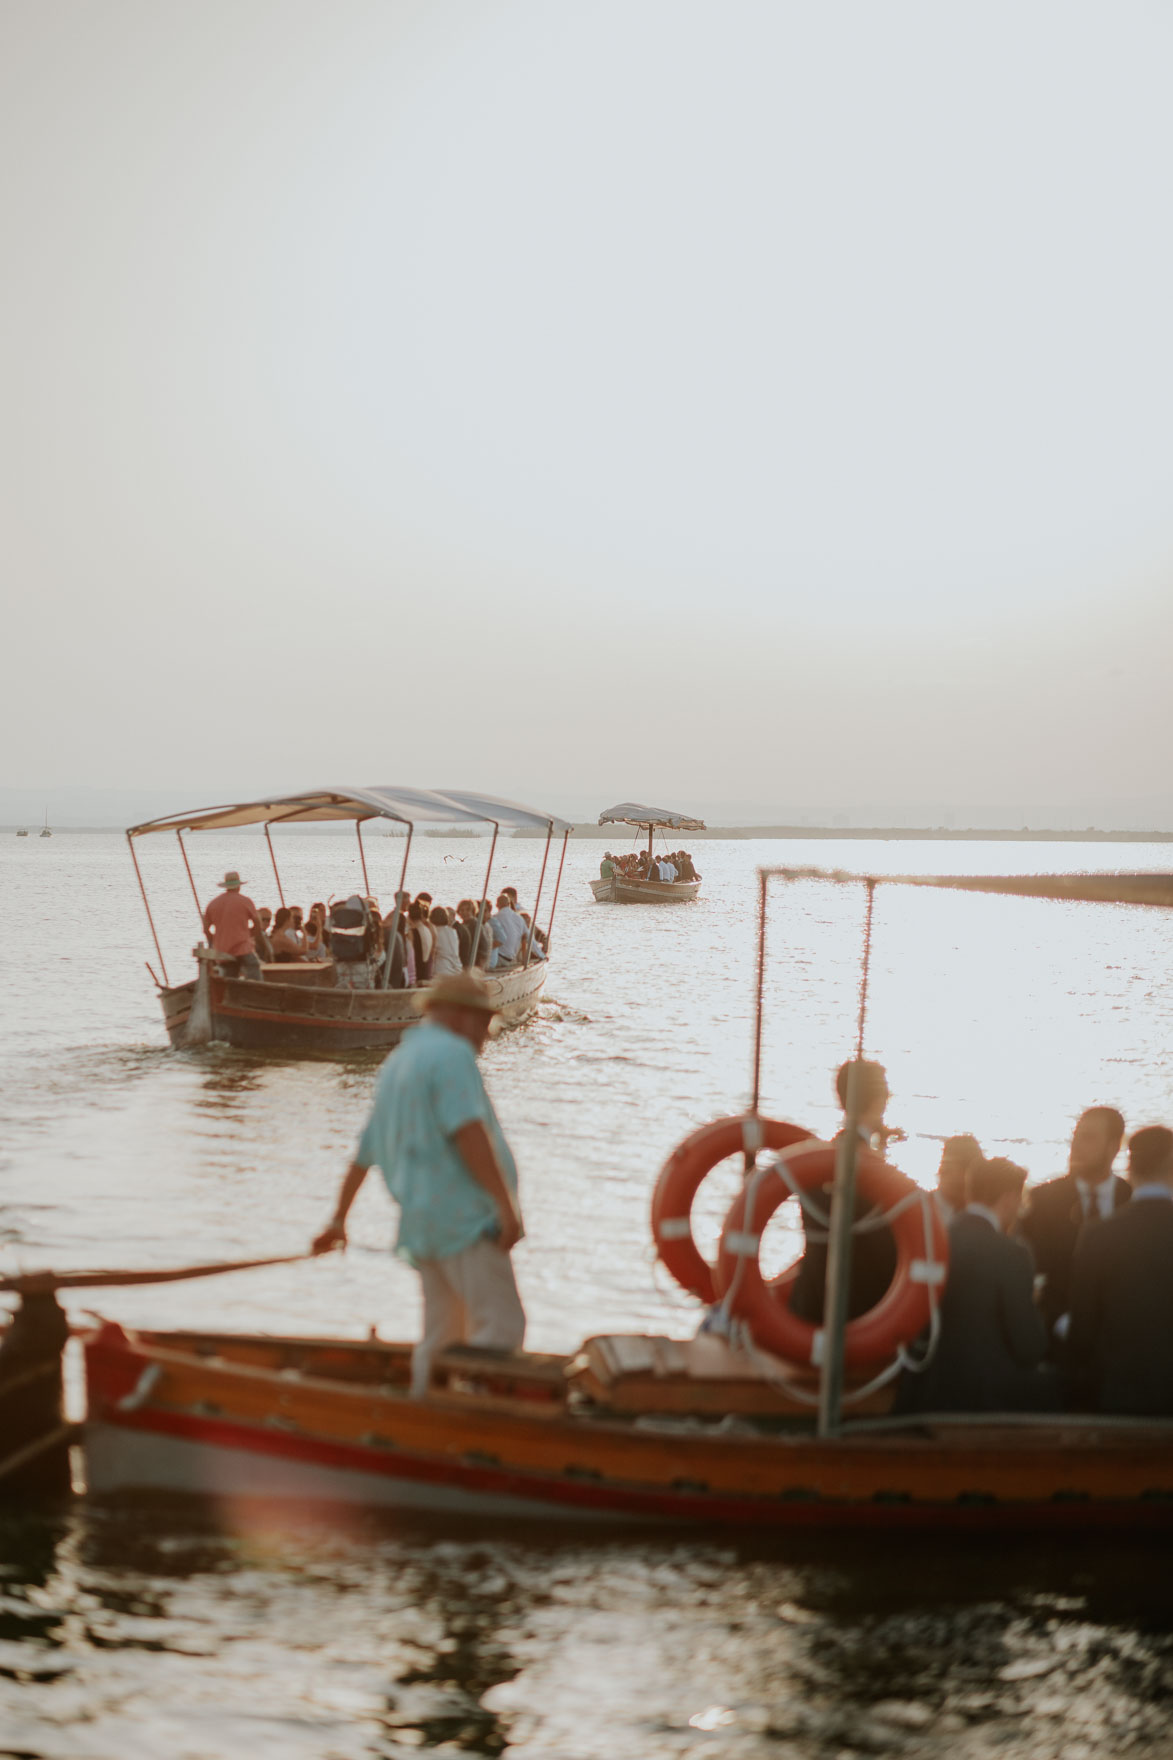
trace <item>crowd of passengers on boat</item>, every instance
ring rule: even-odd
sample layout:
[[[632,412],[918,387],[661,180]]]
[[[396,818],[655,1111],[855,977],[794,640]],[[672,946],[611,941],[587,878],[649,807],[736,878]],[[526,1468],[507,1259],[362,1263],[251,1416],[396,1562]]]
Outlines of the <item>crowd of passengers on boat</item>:
[[[668,883],[701,881],[702,876],[696,871],[690,852],[681,850],[657,856],[646,850],[636,853],[618,856],[607,850],[600,864],[600,879],[620,878]]]
[[[914,1352],[897,1388],[896,1410],[907,1412],[1101,1412],[1122,1416],[1173,1416],[1173,1131],[1159,1124],[1139,1128],[1127,1138],[1127,1178],[1112,1170],[1126,1137],[1126,1120],[1116,1108],[1099,1104],[1081,1114],[1071,1139],[1066,1173],[1027,1189],[1028,1170],[1005,1157],[987,1157],[971,1134],[946,1139],[933,1199],[949,1232],[949,1262],[935,1351],[918,1365]],[[896,1245],[888,1227],[855,1232],[850,1272],[849,1320],[881,1302],[897,1271]],[[806,1247],[789,1306],[803,1318],[822,1324],[827,1239],[805,1213]],[[892,1136],[883,1123],[889,1088],[882,1066],[864,1061],[864,1099],[860,1119],[861,1137],[882,1151]],[[866,1218],[869,1205],[857,1197],[856,1221]],[[844,1104],[845,1065],[838,1081]]]
[[[468,969],[505,971],[546,958],[546,934],[532,926],[529,914],[519,910],[516,888],[503,887],[492,910],[487,900],[462,899],[453,906],[436,903],[429,891],[397,893],[391,911],[381,916],[377,897],[352,895],[344,900],[316,901],[306,910],[301,906],[259,907],[242,891],[239,873],[227,872],[218,895],[204,912],[204,926],[213,949],[237,975],[261,980],[268,965],[333,964],[335,983],[355,988],[410,989]]]

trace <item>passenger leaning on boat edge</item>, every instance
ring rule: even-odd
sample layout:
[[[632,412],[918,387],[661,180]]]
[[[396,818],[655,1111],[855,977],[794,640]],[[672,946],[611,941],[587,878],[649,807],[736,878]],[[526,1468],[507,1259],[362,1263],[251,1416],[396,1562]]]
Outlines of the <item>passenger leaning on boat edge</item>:
[[[373,1108],[341,1186],[334,1216],[312,1244],[317,1255],[346,1244],[346,1218],[371,1166],[378,1166],[401,1213],[395,1251],[419,1273],[424,1303],[423,1337],[412,1354],[412,1395],[425,1396],[437,1354],[457,1342],[505,1352],[521,1348],[526,1320],[509,1255],[523,1234],[515,1165],[475,1061],[490,1034],[495,1012],[485,980],[470,972],[437,979],[416,1004],[426,1018],[409,1032],[379,1073]]]

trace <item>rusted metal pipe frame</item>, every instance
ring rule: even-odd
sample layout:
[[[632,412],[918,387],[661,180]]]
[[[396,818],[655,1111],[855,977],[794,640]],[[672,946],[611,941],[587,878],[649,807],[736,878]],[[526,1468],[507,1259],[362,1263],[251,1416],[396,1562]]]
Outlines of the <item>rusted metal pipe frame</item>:
[[[564,833],[561,853],[547,929],[547,956],[552,939],[552,929],[562,877],[570,827]]]
[[[150,907],[148,898],[134,848],[133,838],[128,830],[126,836],[147,916],[166,986],[170,988],[165,962]]]
[[[488,907],[488,891],[496,845],[499,833],[499,824],[495,821],[489,821],[494,825],[490,851],[483,888],[482,898],[469,960],[470,967],[475,967]]]
[[[285,901],[274,850],[270,836],[269,823],[265,822],[263,829],[268,847],[278,892],[280,907],[285,908]]]
[[[401,865],[400,884],[396,892],[391,922],[387,935],[387,943],[383,968],[383,989],[389,989],[395,941],[402,913],[401,901],[414,829],[413,822],[409,822],[404,857]]]
[[[527,939],[527,951],[523,969],[527,969],[531,961],[534,937],[537,927],[537,918],[553,832],[553,822],[549,821],[548,830],[531,923],[530,933]]]
[[[196,904],[201,932],[205,930],[203,909],[200,903],[183,841],[181,832],[177,829],[176,834],[194,899]]]
[[[364,898],[369,897],[371,892],[365,859],[365,854],[361,832],[361,820],[355,819],[355,826],[358,843],[364,883]]]

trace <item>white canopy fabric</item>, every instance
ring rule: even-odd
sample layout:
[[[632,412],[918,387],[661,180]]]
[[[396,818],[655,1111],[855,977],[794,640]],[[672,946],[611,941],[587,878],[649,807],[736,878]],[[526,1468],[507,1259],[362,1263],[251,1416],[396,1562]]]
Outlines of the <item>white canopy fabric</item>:
[[[676,830],[694,830],[705,829],[704,821],[665,809],[630,802],[620,804],[600,814],[597,824],[624,823],[646,830],[661,828]]]
[[[1118,904],[1138,904],[1173,907],[1173,873],[1046,874],[997,876],[981,875],[868,875],[839,870],[795,867],[762,868],[760,872],[767,877],[791,880],[814,879],[838,883],[915,886],[1061,901],[1085,901]]]
[[[161,831],[214,830],[259,824],[337,821],[361,821],[381,817],[401,823],[495,823],[513,828],[570,830],[566,822],[549,814],[484,795],[449,794],[405,786],[389,785],[373,787],[342,786],[316,789],[301,794],[190,811],[139,824],[127,831],[131,838]]]

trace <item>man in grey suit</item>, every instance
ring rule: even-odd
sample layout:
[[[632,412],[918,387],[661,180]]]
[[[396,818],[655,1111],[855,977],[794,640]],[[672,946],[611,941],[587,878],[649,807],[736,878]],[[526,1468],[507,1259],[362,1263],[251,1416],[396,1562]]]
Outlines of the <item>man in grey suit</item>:
[[[1128,1178],[1132,1189],[1132,1202],[1080,1235],[1072,1271],[1071,1319],[1067,1345],[1074,1374],[1090,1374],[1099,1411],[1121,1415],[1173,1417],[1173,1131],[1157,1126],[1140,1130],[1130,1138]]]
[[[1034,1266],[1028,1249],[1010,1237],[1021,1203],[1027,1172],[1007,1159],[978,1160],[967,1173],[967,1206],[950,1225],[948,1275],[940,1309],[940,1334],[936,1352],[920,1374],[905,1373],[900,1384],[896,1409],[908,1412],[1050,1411],[1058,1408],[1058,1388],[1053,1372],[1040,1368],[1047,1346],[1045,1327],[1033,1299]]]

